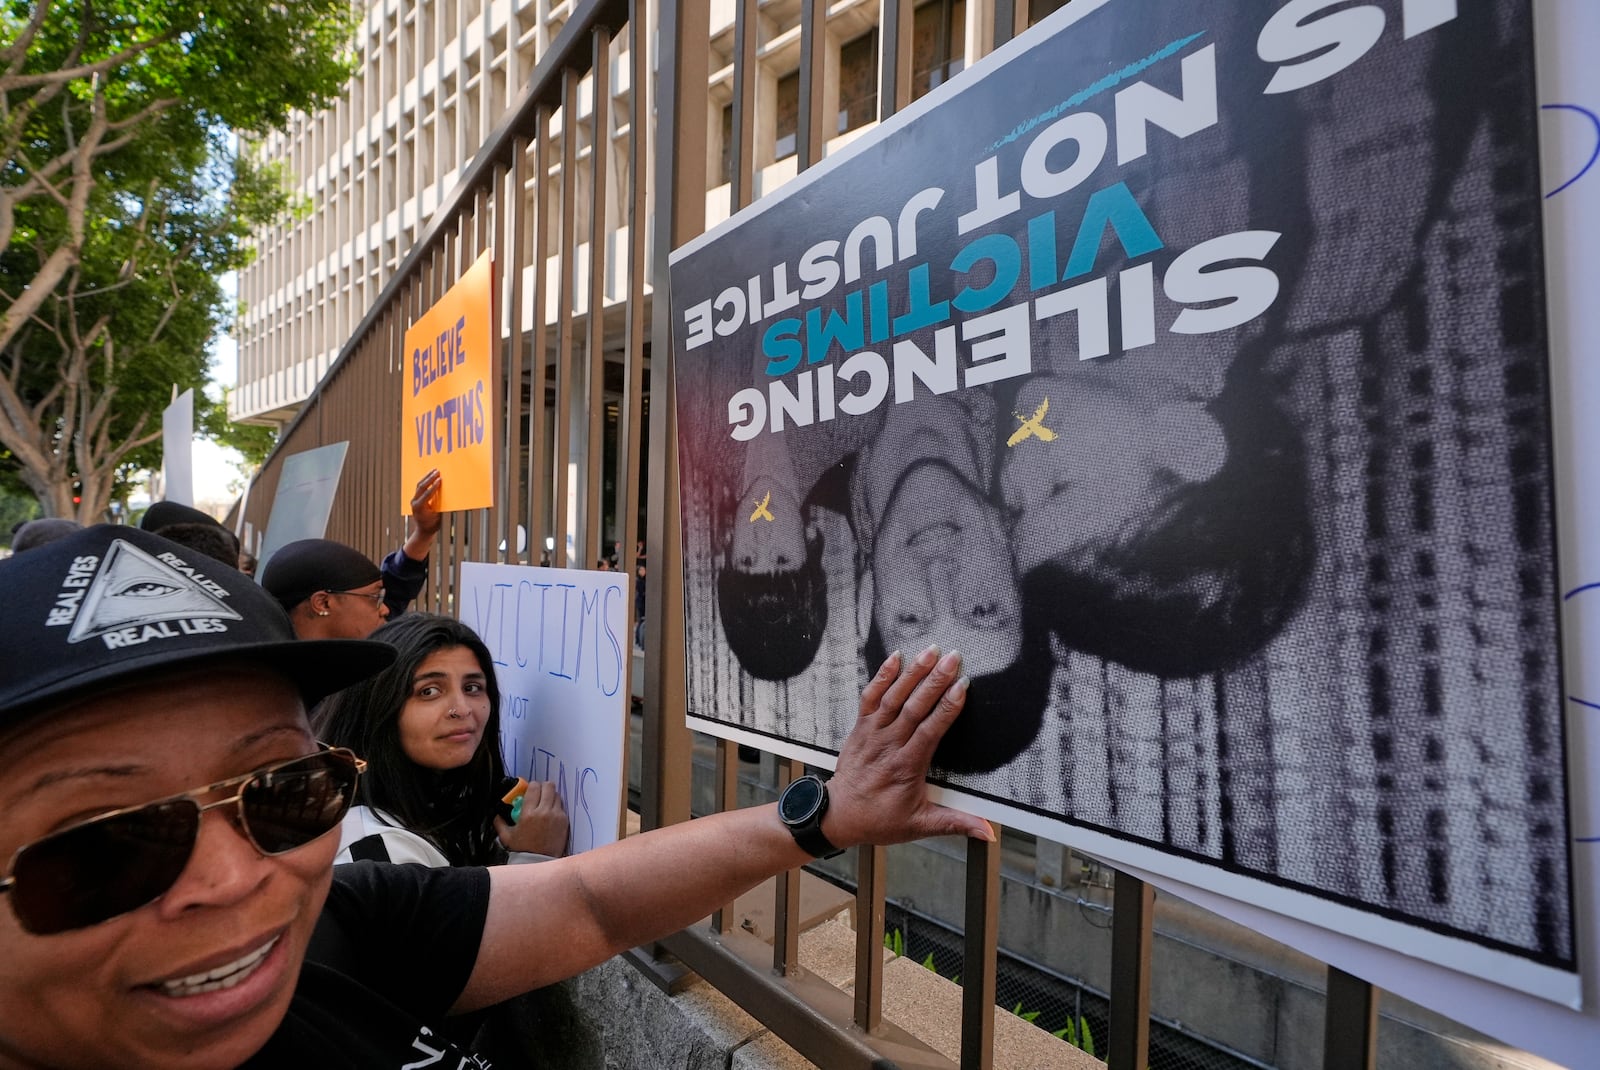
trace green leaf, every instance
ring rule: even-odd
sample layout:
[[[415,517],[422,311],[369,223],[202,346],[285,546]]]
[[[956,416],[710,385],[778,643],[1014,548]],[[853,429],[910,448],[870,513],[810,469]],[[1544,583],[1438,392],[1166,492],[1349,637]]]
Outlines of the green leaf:
[[[298,0],[288,5],[253,0],[56,0],[16,71],[40,84],[8,92],[0,125],[0,157],[8,161],[0,181],[14,193],[13,228],[0,253],[0,373],[14,385],[19,404],[0,410],[0,430],[15,447],[0,458],[0,484],[26,485],[50,514],[70,513],[75,486],[80,488],[89,521],[141,471],[160,463],[160,413],[177,389],[196,388],[197,420],[202,433],[237,446],[253,459],[271,448],[271,431],[229,429],[224,399],[211,392],[207,350],[232,313],[218,277],[250,262],[252,230],[296,210],[283,165],[264,163],[235,144],[235,132],[260,133],[285,126],[295,113],[314,113],[336,101],[353,67],[350,43],[360,12],[346,0]],[[69,271],[53,286],[39,282],[40,269],[55,253],[68,257]],[[120,127],[114,139],[92,137],[96,108]],[[23,5],[7,5],[0,37],[14,37]],[[62,383],[100,404],[70,409]],[[50,167],[55,189],[26,188]],[[91,64],[102,68],[93,82],[70,72]]]

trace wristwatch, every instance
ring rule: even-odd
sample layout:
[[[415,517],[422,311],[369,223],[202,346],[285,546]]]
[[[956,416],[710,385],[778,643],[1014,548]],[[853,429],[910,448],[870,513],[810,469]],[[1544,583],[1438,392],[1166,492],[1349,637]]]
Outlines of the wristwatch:
[[[843,848],[836,848],[823,833],[821,824],[829,803],[826,783],[816,775],[808,774],[792,781],[784,790],[778,799],[778,810],[780,818],[801,848],[816,858],[830,858],[843,853]]]

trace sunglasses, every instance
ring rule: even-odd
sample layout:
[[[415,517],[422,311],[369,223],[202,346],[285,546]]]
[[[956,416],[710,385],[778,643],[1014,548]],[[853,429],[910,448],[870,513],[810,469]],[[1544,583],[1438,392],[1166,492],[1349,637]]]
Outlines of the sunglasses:
[[[234,826],[265,856],[280,855],[304,846],[337,828],[352,804],[358,779],[367,764],[348,749],[325,747],[317,753],[276,763],[253,772],[140,806],[110,811],[56,832],[18,849],[1,884],[23,929],[37,935],[48,935],[91,926],[137,909],[158,899],[174,885],[192,857],[204,812],[231,806]],[[229,796],[203,805],[197,798],[227,789]]]
[[[375,607],[382,604],[387,593],[383,590],[368,592],[351,590],[339,591],[329,590],[324,592],[331,596],[345,596],[366,599]]]

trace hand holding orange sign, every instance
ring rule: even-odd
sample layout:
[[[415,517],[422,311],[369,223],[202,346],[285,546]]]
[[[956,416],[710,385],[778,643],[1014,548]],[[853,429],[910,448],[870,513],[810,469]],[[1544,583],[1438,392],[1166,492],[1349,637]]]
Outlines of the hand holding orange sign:
[[[412,512],[421,523],[423,511],[438,512],[488,507],[494,503],[494,454],[493,267],[490,254],[485,252],[449,290],[405,331],[401,484],[403,499],[411,502]],[[438,493],[421,506],[412,499],[412,491],[436,468]]]

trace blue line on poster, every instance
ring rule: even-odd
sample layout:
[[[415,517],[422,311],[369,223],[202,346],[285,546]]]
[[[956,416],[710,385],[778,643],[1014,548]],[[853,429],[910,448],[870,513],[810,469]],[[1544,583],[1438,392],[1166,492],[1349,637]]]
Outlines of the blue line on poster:
[[[1202,31],[1174,41],[1143,58],[1099,79],[1046,111],[1020,124],[1009,133],[994,143],[988,151],[993,152],[1017,139],[1042,123],[1051,121],[1062,113],[1138,74],[1154,64],[1177,53],[1204,35]]]
[[[1579,105],[1561,103],[1540,105],[1542,110],[1568,110],[1577,112],[1587,118],[1594,127],[1595,146],[1588,159],[1578,172],[1555,189],[1544,195],[1546,199],[1553,197],[1574,184],[1593,168],[1597,161],[1600,161],[1600,115]]]

